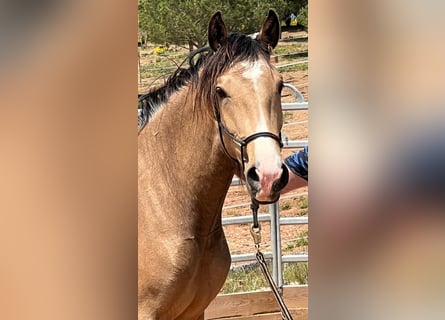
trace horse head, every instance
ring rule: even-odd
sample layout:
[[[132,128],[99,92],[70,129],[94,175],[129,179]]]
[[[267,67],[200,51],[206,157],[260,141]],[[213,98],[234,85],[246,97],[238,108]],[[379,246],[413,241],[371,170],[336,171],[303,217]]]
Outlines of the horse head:
[[[225,153],[233,160],[239,164],[239,176],[246,181],[248,190],[253,199],[261,203],[269,203],[278,200],[281,189],[288,183],[288,171],[282,162],[280,133],[282,126],[281,91],[283,87],[283,81],[281,75],[270,62],[270,53],[276,46],[280,37],[280,22],[275,12],[271,10],[263,24],[261,30],[255,39],[237,34],[229,34],[219,12],[212,17],[209,24],[208,38],[211,49],[215,52],[213,57],[218,71],[212,79],[211,97],[222,143]]]

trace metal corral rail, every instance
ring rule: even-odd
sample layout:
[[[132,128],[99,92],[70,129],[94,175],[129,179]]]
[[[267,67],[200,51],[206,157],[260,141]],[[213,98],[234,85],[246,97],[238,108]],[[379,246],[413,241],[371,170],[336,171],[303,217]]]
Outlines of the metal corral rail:
[[[263,253],[267,259],[272,259],[272,275],[274,280],[278,287],[283,288],[283,279],[282,264],[293,262],[308,262],[308,254],[282,255],[281,248],[281,240],[280,225],[296,225],[308,223],[308,217],[280,217],[278,203],[269,204],[269,214],[258,214],[259,222],[270,221],[271,251]],[[284,86],[292,90],[295,95],[295,102],[289,103],[282,103],[282,110],[308,110],[308,104],[299,90],[291,84],[285,83]],[[252,216],[240,216],[236,217],[228,217],[222,219],[222,225],[245,224],[249,224],[253,222]],[[283,136],[283,148],[302,148],[308,145],[308,140],[296,140],[292,141]],[[231,256],[232,262],[256,261],[255,253],[250,254],[237,254]],[[241,184],[240,179],[235,177],[232,182],[232,186]],[[247,204],[242,204],[238,206],[249,205]],[[283,199],[288,197],[281,197]],[[306,193],[301,194],[305,195]]]

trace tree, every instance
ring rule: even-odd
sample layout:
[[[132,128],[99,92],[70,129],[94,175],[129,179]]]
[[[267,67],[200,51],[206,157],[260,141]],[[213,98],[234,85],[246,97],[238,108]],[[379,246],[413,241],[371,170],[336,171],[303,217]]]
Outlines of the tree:
[[[298,24],[302,25],[305,29],[307,32],[308,28],[308,5],[302,7],[299,12],[297,18]]]
[[[293,13],[296,15],[298,15],[302,9],[308,5],[308,0],[297,0],[299,1],[291,0],[287,0],[286,3],[285,7],[283,9],[283,14],[282,18],[284,19],[286,17],[290,14]]]
[[[238,31],[247,34],[257,32],[267,14],[269,9],[274,9],[280,17],[284,17],[285,12],[295,8],[300,9],[308,0],[293,1],[289,0],[227,0],[223,1],[207,0],[186,0],[182,1],[172,0],[139,0],[139,28],[147,35],[147,40],[159,44],[169,43],[179,45],[186,45],[190,50],[205,46],[207,42],[207,25],[210,18],[216,11],[221,11],[223,15],[224,20],[230,31]]]
[[[149,41],[160,44],[167,43],[182,45],[188,45],[191,50],[194,47],[202,47],[206,42],[205,36],[208,20],[214,12],[218,10],[217,1],[205,0],[182,1],[164,0],[139,0],[139,26],[146,34]]]

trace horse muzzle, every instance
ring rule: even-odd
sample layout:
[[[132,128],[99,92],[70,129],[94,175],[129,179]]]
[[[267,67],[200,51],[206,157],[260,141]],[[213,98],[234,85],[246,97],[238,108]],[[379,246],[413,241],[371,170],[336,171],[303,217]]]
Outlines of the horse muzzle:
[[[248,169],[246,175],[246,179],[247,185],[252,197],[261,204],[276,202],[279,198],[281,190],[288,184],[289,174],[287,167],[282,163],[281,167],[267,168],[260,164],[258,167],[254,166]]]

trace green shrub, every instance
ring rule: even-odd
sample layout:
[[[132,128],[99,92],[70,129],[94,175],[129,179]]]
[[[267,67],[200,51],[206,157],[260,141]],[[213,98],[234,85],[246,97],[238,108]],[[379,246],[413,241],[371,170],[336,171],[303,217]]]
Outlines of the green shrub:
[[[301,8],[297,16],[297,20],[299,25],[301,25],[305,28],[306,32],[308,29],[308,5],[304,6],[306,7]]]

